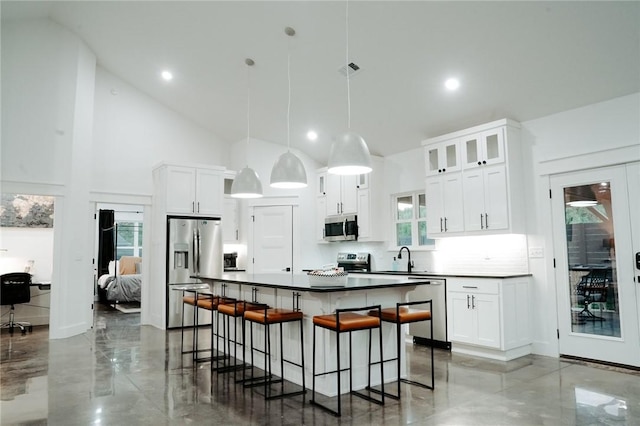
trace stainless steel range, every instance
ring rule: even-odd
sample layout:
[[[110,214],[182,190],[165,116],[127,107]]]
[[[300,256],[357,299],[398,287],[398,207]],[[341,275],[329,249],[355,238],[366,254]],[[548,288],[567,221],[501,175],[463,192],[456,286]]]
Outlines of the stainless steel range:
[[[354,253],[340,252],[337,256],[337,261],[338,267],[343,267],[345,271],[354,271],[371,272],[371,267],[370,254],[365,252]]]

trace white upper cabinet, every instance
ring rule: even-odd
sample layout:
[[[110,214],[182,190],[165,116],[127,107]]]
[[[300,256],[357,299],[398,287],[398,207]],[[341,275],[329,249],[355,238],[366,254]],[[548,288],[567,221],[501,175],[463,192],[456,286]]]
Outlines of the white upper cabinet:
[[[426,175],[429,176],[459,171],[460,169],[460,153],[459,142],[456,140],[450,140],[425,147],[425,165]]]
[[[155,193],[162,193],[164,201],[164,211],[168,214],[177,214],[211,216],[219,216],[223,214],[224,208],[223,198],[224,184],[224,168],[218,167],[207,168],[203,167],[193,167],[173,165],[162,165],[154,171]]]
[[[506,167],[502,164],[466,171],[463,175],[463,195],[465,202],[465,231],[488,231],[509,229],[509,205],[506,177]]]
[[[389,210],[387,197],[383,195],[384,160],[380,157],[372,156],[373,169],[372,173],[350,176],[343,176],[328,174],[326,168],[318,169],[316,173],[316,223],[317,228],[316,237],[318,241],[324,241],[324,221],[327,216],[356,214],[358,223],[359,241],[383,241],[386,237]]]
[[[358,175],[353,175],[343,176],[327,173],[326,177],[327,179],[327,215],[332,215],[353,214],[357,213],[357,189]]]
[[[503,126],[495,129],[490,130],[476,134],[470,135],[461,139],[463,166],[464,170],[472,168],[501,163],[505,162],[504,147]]]
[[[519,127],[519,123],[505,119],[423,141],[426,169],[427,219],[427,233],[430,238],[438,238],[461,235],[479,235],[491,233],[524,233],[524,192]],[[445,154],[449,148],[449,155]]]
[[[462,179],[461,173],[450,173],[446,175],[426,178],[426,191],[425,191],[427,206],[427,235],[431,238],[436,238],[459,234],[464,231],[463,212]]]

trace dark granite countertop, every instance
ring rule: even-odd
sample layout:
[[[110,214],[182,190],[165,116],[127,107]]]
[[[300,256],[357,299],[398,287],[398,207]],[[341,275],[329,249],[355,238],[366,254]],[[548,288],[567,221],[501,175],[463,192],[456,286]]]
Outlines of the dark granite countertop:
[[[533,276],[531,274],[510,274],[488,273],[444,273],[424,271],[413,271],[409,273],[405,271],[374,271],[370,272],[362,271],[353,271],[349,274],[364,274],[387,275],[393,276],[395,275],[431,278],[481,278],[504,279]]]
[[[314,292],[334,292],[356,290],[368,290],[421,285],[425,285],[429,284],[429,278],[427,277],[417,279],[413,278],[382,276],[374,278],[358,276],[354,273],[350,272],[345,285],[333,285],[329,286],[313,285],[309,282],[309,277],[305,274],[252,274],[240,272],[234,273],[223,273],[220,278],[199,276],[198,278],[204,281],[235,283],[264,287]]]

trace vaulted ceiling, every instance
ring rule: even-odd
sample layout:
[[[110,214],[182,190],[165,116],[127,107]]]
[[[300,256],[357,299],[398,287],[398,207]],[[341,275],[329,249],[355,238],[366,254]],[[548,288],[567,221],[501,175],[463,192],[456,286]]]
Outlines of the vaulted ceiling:
[[[353,1],[348,2],[348,58],[362,69],[350,78],[351,128],[363,136],[374,154],[387,155],[418,147],[423,139],[504,117],[524,121],[640,91],[640,2],[509,2]],[[291,59],[291,145],[323,163],[333,138],[347,129],[347,79],[337,71],[346,64],[346,1],[96,1],[46,2],[2,1],[2,20],[47,17],[74,32],[97,54],[98,64],[175,111],[232,143],[247,137],[247,57],[257,63],[250,69],[251,105],[251,137],[287,144],[287,54]],[[444,80],[456,76],[462,85],[455,92],[445,90]],[[172,82],[162,81],[158,76],[164,68],[174,73]],[[320,135],[313,143],[304,134],[312,128]],[[289,25],[297,34],[289,38],[283,31]]]

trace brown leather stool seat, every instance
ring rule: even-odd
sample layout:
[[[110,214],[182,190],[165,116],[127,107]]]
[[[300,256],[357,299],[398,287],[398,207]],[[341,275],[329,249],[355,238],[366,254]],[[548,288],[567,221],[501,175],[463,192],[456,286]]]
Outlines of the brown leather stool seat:
[[[306,394],[305,384],[303,314],[299,309],[299,301],[300,293],[293,291],[293,309],[272,308],[268,309],[247,311],[244,315],[244,321],[250,323],[250,333],[251,377],[247,378],[243,373],[243,381],[246,387],[264,386],[264,399],[273,399]],[[296,321],[300,330],[300,363],[285,358],[283,324]],[[280,378],[273,377],[271,363],[271,344],[270,325],[279,324],[280,336]],[[301,389],[285,392],[285,363],[301,368],[302,384]],[[264,325],[265,335],[264,350],[254,348],[253,329],[253,323]],[[264,354],[264,376],[254,376],[254,350]],[[281,383],[279,391],[274,391],[271,385]]]
[[[371,390],[371,365],[375,364],[371,362],[372,338],[372,329],[378,329],[379,335],[379,359],[383,358],[381,324],[380,316],[371,316],[357,313],[357,312],[374,310],[379,314],[381,310],[380,305],[357,308],[337,309],[334,314],[313,316],[313,356],[312,395],[311,404],[318,406],[336,416],[341,416],[341,371],[349,370],[349,388],[350,394],[358,396],[375,404],[383,405],[385,398],[383,365],[380,361],[381,392],[380,390],[381,399],[377,399],[368,394],[353,390],[352,353],[352,332],[365,330],[369,330],[368,375],[368,384],[367,389]],[[336,333],[336,370],[316,374],[316,326]],[[316,377],[329,374],[337,374],[337,411],[315,400],[315,389]],[[349,332],[349,367],[340,369],[340,333]]]
[[[397,303],[396,307],[370,311],[369,316],[380,319],[385,322],[396,324],[396,357],[384,360],[379,363],[393,361],[397,361],[397,395],[387,393],[386,395],[395,399],[399,399],[401,390],[401,382],[433,390],[435,382],[434,377],[434,360],[433,343],[430,348],[431,366],[431,383],[427,384],[401,378],[401,347],[402,343],[401,325],[422,321],[429,321],[431,333],[429,337],[433,338],[432,305],[432,300],[426,300],[422,301],[417,301],[401,303]],[[428,309],[415,309],[411,307],[417,305],[428,305]],[[369,389],[374,392],[379,392],[374,389]]]
[[[420,321],[431,320],[431,310],[415,310],[403,306],[398,309],[396,308],[385,308],[381,310],[380,317],[383,321],[390,322],[399,322],[402,324],[410,323]],[[368,315],[377,316],[377,311],[370,311]]]

